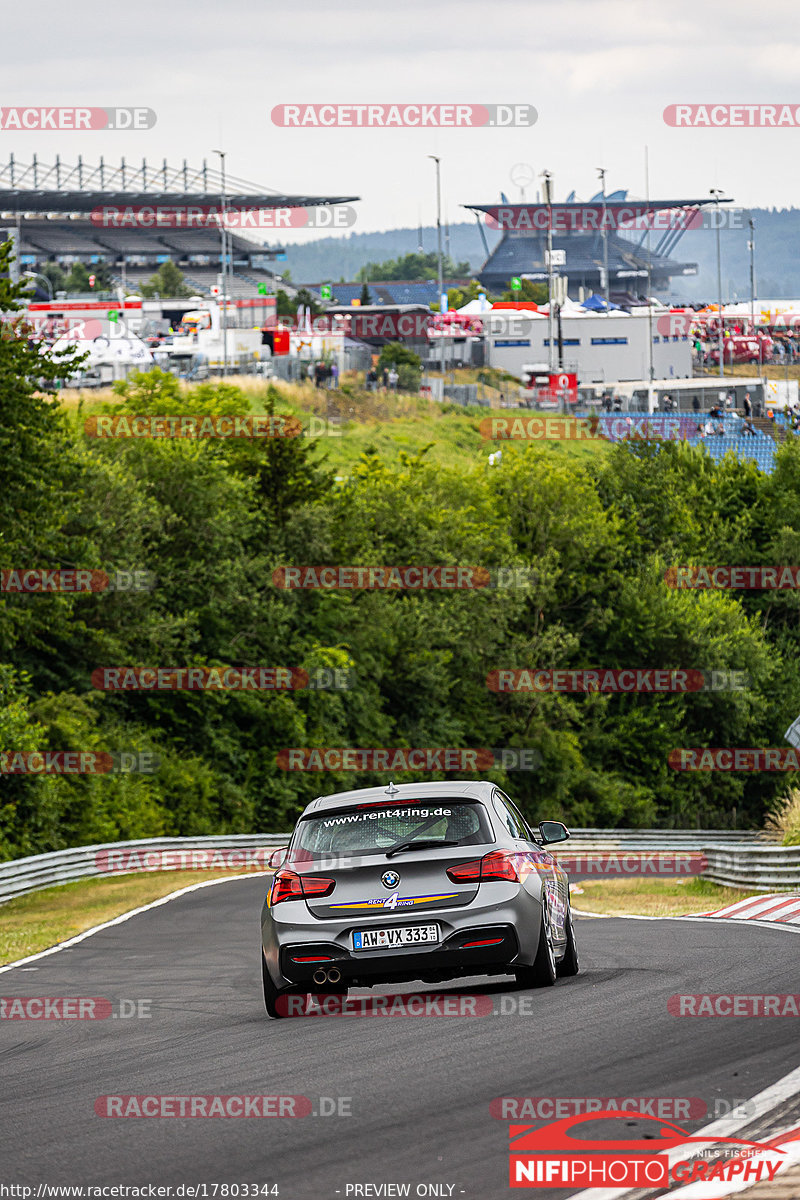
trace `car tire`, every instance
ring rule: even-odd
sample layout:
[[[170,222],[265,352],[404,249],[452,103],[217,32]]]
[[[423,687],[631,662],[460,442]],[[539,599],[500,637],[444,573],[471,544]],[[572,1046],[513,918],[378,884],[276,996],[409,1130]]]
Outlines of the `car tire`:
[[[515,973],[517,982],[522,988],[535,988],[552,986],[556,982],[557,971],[547,908],[543,904],[538,946],[536,956],[532,966],[518,969]]]
[[[571,912],[568,910],[565,928],[567,940],[565,953],[563,957],[557,964],[557,976],[562,977],[576,976],[579,972],[579,959]]]
[[[292,995],[307,995],[302,990],[293,988],[278,989],[269,974],[264,956],[262,951],[261,959],[262,967],[262,978],[264,1002],[268,1016],[273,1019],[281,1019],[287,1016],[286,1012],[281,1010],[283,1006],[279,1006],[278,1002],[281,997]]]

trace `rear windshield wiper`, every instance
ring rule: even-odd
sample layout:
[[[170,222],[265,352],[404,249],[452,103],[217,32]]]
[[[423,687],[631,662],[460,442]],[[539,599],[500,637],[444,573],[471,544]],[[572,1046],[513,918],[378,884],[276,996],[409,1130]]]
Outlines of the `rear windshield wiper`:
[[[388,858],[407,849],[455,846],[461,844],[460,840],[420,839],[411,838],[405,840],[390,847],[385,853]]]

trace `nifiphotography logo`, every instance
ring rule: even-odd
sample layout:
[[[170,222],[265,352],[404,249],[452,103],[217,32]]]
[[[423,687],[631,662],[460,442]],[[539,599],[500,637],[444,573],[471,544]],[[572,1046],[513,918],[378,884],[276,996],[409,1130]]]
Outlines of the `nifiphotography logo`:
[[[606,1129],[610,1120],[625,1122],[620,1132],[630,1125],[631,1110],[608,1109],[587,1115],[570,1116],[538,1128],[512,1123],[509,1128],[510,1158],[509,1187],[562,1188],[651,1188],[693,1183],[735,1182],[741,1185],[772,1180],[783,1163],[778,1143],[800,1139],[800,1130],[794,1130],[762,1143],[737,1138],[694,1136],[679,1125],[636,1113],[637,1123],[643,1126],[641,1138],[591,1138],[592,1122],[602,1122]],[[694,1144],[725,1147],[709,1157],[688,1149]],[[572,1131],[583,1126],[580,1135]]]

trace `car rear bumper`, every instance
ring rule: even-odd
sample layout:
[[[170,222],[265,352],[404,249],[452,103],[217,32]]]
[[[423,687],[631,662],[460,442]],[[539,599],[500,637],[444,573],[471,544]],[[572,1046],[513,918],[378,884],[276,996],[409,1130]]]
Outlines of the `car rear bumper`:
[[[340,973],[342,986],[369,986],[375,983],[404,982],[419,979],[434,982],[466,975],[506,973],[515,969],[513,965],[520,955],[520,947],[514,927],[509,925],[492,925],[454,931],[438,945],[432,947],[416,946],[388,950],[352,951],[337,943],[321,941],[283,944],[279,950],[277,967],[281,975],[289,985],[315,987],[313,976],[315,971],[336,968]]]

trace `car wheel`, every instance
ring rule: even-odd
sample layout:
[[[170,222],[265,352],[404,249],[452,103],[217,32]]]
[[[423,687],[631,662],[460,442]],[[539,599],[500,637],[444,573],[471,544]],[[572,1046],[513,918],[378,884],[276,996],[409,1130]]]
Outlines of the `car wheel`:
[[[268,1015],[274,1019],[280,1019],[287,1016],[286,1006],[278,1004],[280,998],[292,995],[305,996],[306,994],[299,989],[291,988],[280,989],[275,986],[267,969],[265,958],[261,953],[263,991],[265,1007]]]
[[[547,908],[543,904],[539,940],[536,957],[532,966],[519,969],[515,972],[517,983],[524,988],[534,988],[551,986],[555,983],[557,971]]]
[[[571,912],[568,910],[566,924],[566,934],[567,940],[565,953],[562,959],[557,963],[557,975],[561,977],[576,976],[579,972],[579,960]]]

